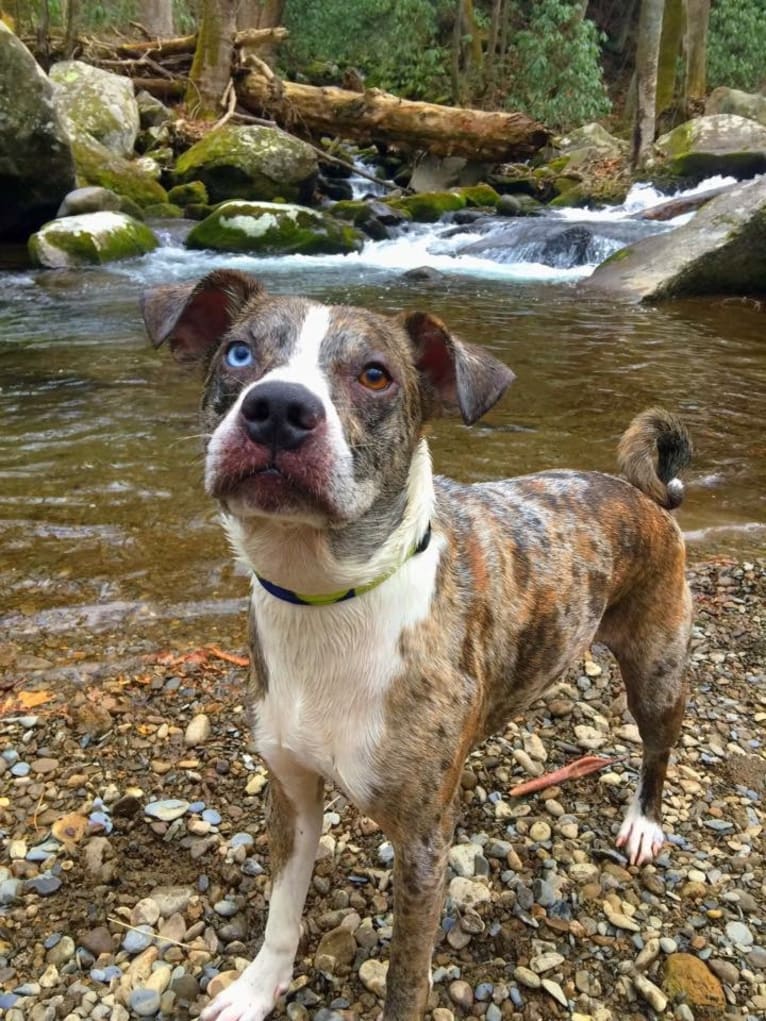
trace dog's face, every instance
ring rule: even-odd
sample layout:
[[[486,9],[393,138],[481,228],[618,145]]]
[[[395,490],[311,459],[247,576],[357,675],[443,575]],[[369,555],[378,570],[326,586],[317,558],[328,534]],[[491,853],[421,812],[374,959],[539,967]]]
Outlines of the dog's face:
[[[305,522],[319,527],[339,525],[360,518],[381,498],[403,493],[412,456],[427,418],[453,407],[472,423],[497,401],[514,377],[510,370],[480,349],[469,347],[450,335],[436,318],[420,313],[391,318],[357,308],[325,305],[305,299],[270,296],[254,278],[232,271],[218,271],[194,285],[159,288],[144,296],[143,311],[149,334],[156,345],[168,339],[179,360],[201,360],[208,366],[202,401],[203,425],[207,433],[205,486],[227,512],[237,518],[272,517]]]

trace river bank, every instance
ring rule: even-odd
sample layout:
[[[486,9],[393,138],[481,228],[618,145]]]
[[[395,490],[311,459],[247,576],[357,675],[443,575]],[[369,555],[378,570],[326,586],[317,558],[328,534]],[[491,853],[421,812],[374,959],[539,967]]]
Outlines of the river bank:
[[[692,697],[665,796],[668,843],[655,865],[629,868],[612,843],[635,778],[638,747],[614,665],[600,648],[550,696],[471,756],[464,773],[461,817],[451,864],[462,882],[452,887],[434,955],[433,1019],[473,1016],[530,1020],[580,1015],[596,1019],[651,1018],[665,1008],[684,1021],[716,1016],[756,1018],[766,1009],[766,875],[763,832],[766,762],[763,734],[766,717],[766,561],[721,559],[693,562],[689,571],[698,610],[689,667]],[[121,1021],[142,1016],[194,1018],[207,997],[251,956],[262,934],[270,872],[264,817],[267,783],[263,768],[248,752],[241,691],[244,620],[228,646],[146,651],[128,658],[112,648],[112,669],[88,667],[89,650],[71,650],[67,671],[31,660],[10,687],[19,658],[7,643],[0,650],[4,673],[0,802],[5,836],[0,888],[5,910],[0,937],[0,999],[7,1021],[89,1017]],[[376,1018],[391,923],[391,849],[371,819],[360,818],[337,791],[327,790],[325,823],[292,990],[275,1016],[302,1019]],[[555,768],[593,747],[601,754],[630,757],[607,771],[519,800],[507,791],[527,774]],[[481,887],[477,909],[460,908],[461,897]]]

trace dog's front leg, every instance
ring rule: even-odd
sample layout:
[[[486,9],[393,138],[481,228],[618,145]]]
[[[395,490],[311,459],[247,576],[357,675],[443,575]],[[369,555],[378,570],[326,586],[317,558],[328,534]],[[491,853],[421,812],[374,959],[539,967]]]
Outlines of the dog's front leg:
[[[269,829],[272,890],[263,944],[255,959],[235,982],[221,993],[202,1013],[200,1021],[261,1021],[269,1015],[280,996],[286,992],[292,977],[293,964],[300,937],[300,920],[315,858],[322,822],[322,779],[314,773],[297,768],[292,768],[279,777],[271,775]]]
[[[433,828],[414,830],[403,839],[394,839],[394,919],[383,1021],[414,1021],[423,1017],[431,986],[431,959],[435,936],[443,904],[447,857],[454,830],[454,811],[450,805]]]

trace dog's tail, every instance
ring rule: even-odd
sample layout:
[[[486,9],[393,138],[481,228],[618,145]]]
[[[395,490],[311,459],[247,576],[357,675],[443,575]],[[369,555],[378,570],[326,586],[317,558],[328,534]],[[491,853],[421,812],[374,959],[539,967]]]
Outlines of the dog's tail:
[[[677,474],[692,461],[692,442],[686,428],[675,416],[660,408],[650,408],[636,416],[620,440],[617,457],[619,469],[626,479],[665,509],[672,510],[680,505],[684,496],[684,486]]]

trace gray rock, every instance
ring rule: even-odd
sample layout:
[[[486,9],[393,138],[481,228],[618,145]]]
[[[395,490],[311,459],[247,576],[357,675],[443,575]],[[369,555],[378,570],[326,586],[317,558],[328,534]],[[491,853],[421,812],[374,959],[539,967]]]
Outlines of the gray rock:
[[[192,719],[187,726],[184,735],[184,742],[186,746],[193,747],[202,744],[209,739],[211,732],[211,723],[209,717],[205,714],[197,714]]]
[[[55,103],[72,137],[87,134],[118,156],[127,157],[132,156],[139,127],[139,114],[132,83],[129,78],[109,72],[79,61],[64,61],[51,66],[50,77],[56,86]]]
[[[128,953],[132,955],[140,953],[151,945],[155,937],[155,933],[152,927],[148,925],[144,925],[127,931],[122,941],[122,948]]]
[[[667,157],[668,170],[680,176],[700,180],[717,174],[746,178],[766,171],[766,127],[746,117],[723,113],[696,118],[681,125],[657,139],[656,149]]]
[[[53,216],[66,193],[75,186],[75,168],[67,132],[55,107],[53,86],[27,48],[5,24],[0,22],[0,175],[3,183],[0,193],[0,240],[22,240]]]
[[[139,256],[154,249],[158,243],[152,231],[144,224],[122,213],[110,212],[100,212],[67,217],[47,223],[29,239],[29,251],[34,261],[39,265],[51,268],[71,268],[114,261]]]
[[[748,947],[752,946],[754,939],[752,932],[744,923],[737,921],[727,923],[725,930],[727,938],[736,945],[744,947]]]
[[[144,807],[145,814],[162,821],[172,821],[183,816],[187,811],[190,805],[187,801],[180,799],[169,799],[159,801],[151,802]]]
[[[131,991],[129,998],[129,1005],[131,1010],[140,1017],[151,1017],[157,1014],[160,1008],[160,994],[156,990],[139,987]]]
[[[56,214],[57,218],[101,211],[120,211],[122,206],[122,200],[116,193],[107,188],[95,186],[89,186],[73,190],[66,195]]]
[[[766,96],[759,93],[753,94],[732,88],[721,86],[712,91],[706,102],[705,109],[705,115],[723,114],[732,114],[755,121],[766,126]]]
[[[743,295],[762,292],[766,282],[766,180],[761,179],[741,185],[713,199],[688,222],[671,233],[646,238],[617,252],[598,267],[584,285],[587,290],[607,292],[642,301],[654,301],[683,296],[730,293]]]

